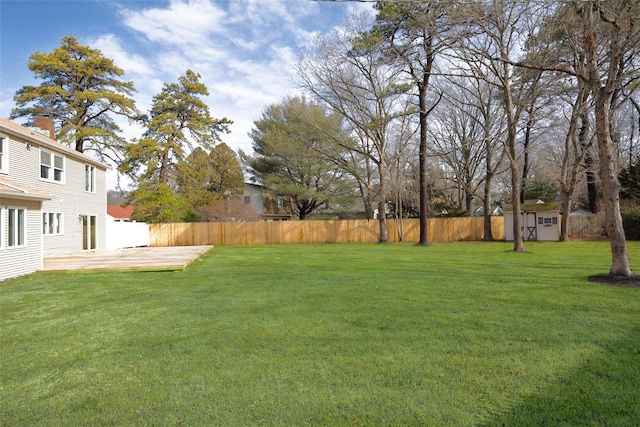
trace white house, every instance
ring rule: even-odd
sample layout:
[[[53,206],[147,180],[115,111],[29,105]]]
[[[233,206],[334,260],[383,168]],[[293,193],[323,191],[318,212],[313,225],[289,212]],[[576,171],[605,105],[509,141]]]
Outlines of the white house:
[[[43,256],[63,255],[77,252],[104,249],[106,244],[106,165],[55,141],[53,121],[46,116],[35,120],[37,128],[30,129],[0,117],[0,280],[34,272],[41,268]]]

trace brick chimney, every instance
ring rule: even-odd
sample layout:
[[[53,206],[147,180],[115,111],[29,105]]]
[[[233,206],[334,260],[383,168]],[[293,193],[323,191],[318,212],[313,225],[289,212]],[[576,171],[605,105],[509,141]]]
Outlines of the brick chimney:
[[[43,115],[34,119],[34,123],[35,127],[45,131],[45,135],[49,137],[50,139],[55,140],[55,122],[51,119],[49,115]]]

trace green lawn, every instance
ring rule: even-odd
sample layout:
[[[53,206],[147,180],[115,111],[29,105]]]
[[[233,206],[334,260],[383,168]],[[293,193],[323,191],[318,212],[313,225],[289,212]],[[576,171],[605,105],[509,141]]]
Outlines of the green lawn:
[[[573,242],[569,243],[526,243],[527,253],[512,253],[510,243],[453,243],[422,247],[409,244],[363,244],[242,246],[218,246],[182,272],[108,273],[41,273],[0,283],[0,426],[92,426],[96,425],[155,426],[341,425],[458,426],[636,426],[640,424],[640,290],[587,283],[587,276],[607,273],[611,261],[608,242]],[[640,242],[628,243],[635,271],[640,270]]]

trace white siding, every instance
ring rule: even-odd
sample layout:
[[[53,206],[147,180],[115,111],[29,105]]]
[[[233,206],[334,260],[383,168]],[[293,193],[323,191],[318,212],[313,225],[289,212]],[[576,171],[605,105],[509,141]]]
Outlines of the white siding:
[[[43,191],[50,195],[53,199],[43,202],[42,212],[58,212],[63,213],[64,223],[62,235],[43,236],[43,243],[44,256],[62,255],[82,251],[82,225],[79,219],[79,215],[95,215],[97,219],[97,250],[106,249],[106,165],[96,166],[96,193],[85,192],[85,164],[92,162],[95,166],[95,160],[84,160],[78,153],[70,152],[67,148],[53,141],[42,143],[39,137],[34,140],[6,132],[2,132],[9,140],[10,163],[7,178],[37,190]],[[47,151],[59,153],[65,156],[65,176],[64,183],[53,182],[40,179],[40,147]],[[26,143],[28,139],[32,147],[28,149]],[[61,147],[58,151],[55,146]]]
[[[3,197],[0,203],[0,209],[3,209],[0,227],[2,234],[2,246],[0,249],[0,280],[32,273],[42,268],[42,249],[41,218],[40,201],[15,200],[7,197]],[[7,206],[26,208],[26,245],[22,247],[7,248]]]
[[[96,174],[96,180],[97,188],[95,193],[86,192],[84,179],[85,163],[74,162],[67,159],[65,172],[66,180],[64,185],[43,182],[41,189],[54,196],[51,201],[45,201],[42,208],[43,212],[62,212],[64,220],[63,235],[44,235],[44,250],[45,256],[60,255],[83,251],[83,245],[82,237],[83,229],[80,215],[95,215],[97,219],[97,250],[106,249],[106,175],[104,170],[97,169]]]
[[[536,227],[536,236],[538,241],[555,241],[559,240],[560,234],[560,213],[556,210],[550,211],[540,211],[535,214],[523,212],[522,214],[521,227],[524,241],[530,240],[528,235],[527,226]],[[505,241],[514,241],[513,222],[513,211],[506,211],[504,213]],[[545,227],[544,225],[538,224],[538,217],[546,218],[551,218],[556,217],[556,223],[549,227]]]

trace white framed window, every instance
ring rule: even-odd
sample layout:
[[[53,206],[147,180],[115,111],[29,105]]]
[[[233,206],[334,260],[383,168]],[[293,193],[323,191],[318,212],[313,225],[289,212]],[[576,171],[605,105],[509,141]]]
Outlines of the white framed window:
[[[18,207],[7,207],[7,247],[18,247],[26,245],[26,209]]]
[[[40,150],[40,177],[41,179],[55,182],[64,183],[65,173],[65,157],[45,150]]]
[[[42,220],[43,228],[43,235],[62,235],[64,230],[63,225],[64,225],[63,218],[63,214],[59,212],[43,212],[43,222]]]
[[[8,139],[0,134],[0,172],[8,172]]]
[[[95,193],[96,183],[96,170],[95,166],[89,165],[85,165],[85,191],[88,192]]]
[[[539,225],[543,225],[546,227],[550,227],[553,225],[557,225],[558,218],[556,217],[538,217],[538,223]]]

